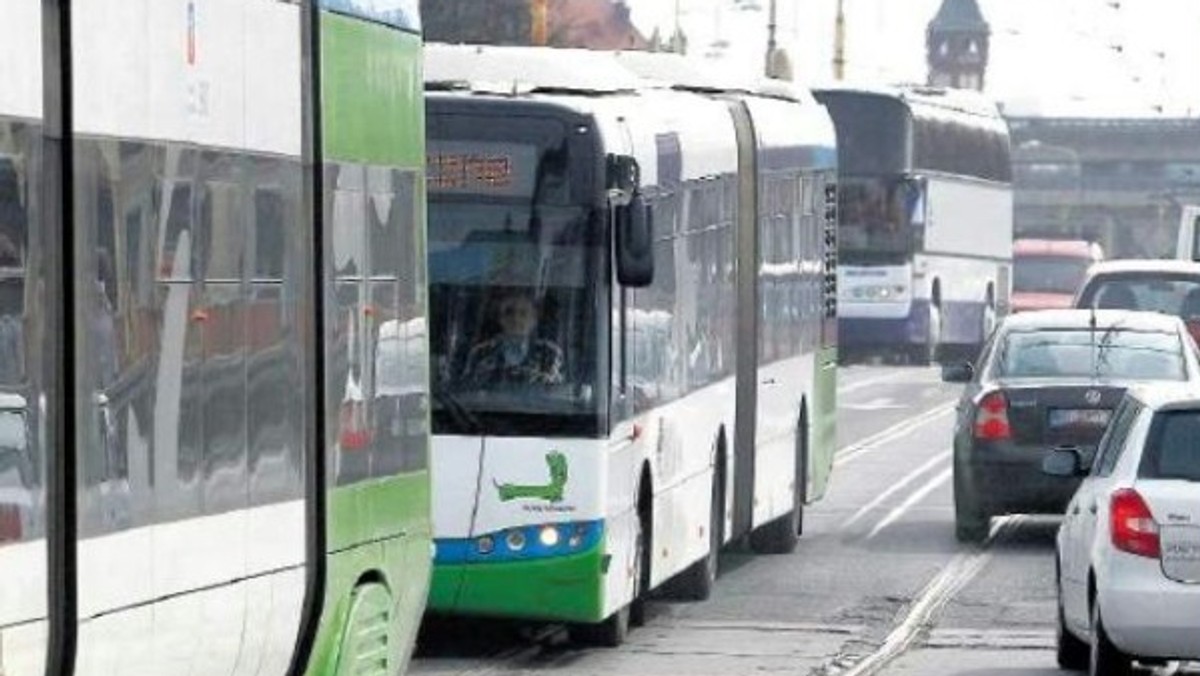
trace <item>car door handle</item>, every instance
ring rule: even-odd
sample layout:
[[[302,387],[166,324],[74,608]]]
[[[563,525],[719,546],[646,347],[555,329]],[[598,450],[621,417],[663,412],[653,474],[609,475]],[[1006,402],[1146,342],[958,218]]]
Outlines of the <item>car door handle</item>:
[[[762,381],[762,385],[766,385],[773,386],[779,384],[775,378],[769,378]]]

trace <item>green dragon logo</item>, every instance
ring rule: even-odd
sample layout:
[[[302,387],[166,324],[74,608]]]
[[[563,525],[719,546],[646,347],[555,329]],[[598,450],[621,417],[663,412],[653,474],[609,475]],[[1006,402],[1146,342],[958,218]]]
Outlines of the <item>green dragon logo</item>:
[[[564,498],[564,491],[569,475],[567,457],[557,451],[551,451],[545,458],[549,471],[550,480],[547,484],[535,485],[501,484],[493,480],[501,502],[507,502],[519,499],[540,499],[552,503],[560,503]]]

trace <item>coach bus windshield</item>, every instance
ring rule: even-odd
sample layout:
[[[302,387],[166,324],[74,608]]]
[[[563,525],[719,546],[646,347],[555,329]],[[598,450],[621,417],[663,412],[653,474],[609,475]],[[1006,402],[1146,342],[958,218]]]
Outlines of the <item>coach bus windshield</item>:
[[[891,179],[864,179],[844,178],[839,187],[839,249],[843,260],[850,264],[885,264],[891,262],[902,263],[913,250],[915,232],[909,216],[906,186],[902,181]]]
[[[473,120],[474,124],[450,125],[433,117],[432,130],[464,132],[452,140],[432,137],[429,144],[431,345],[435,400],[433,415],[435,433],[501,436],[598,435],[604,394],[598,332],[603,284],[602,211],[573,203],[570,166],[563,125],[547,120]],[[470,129],[487,130],[491,135],[508,126],[514,141],[471,140]]]

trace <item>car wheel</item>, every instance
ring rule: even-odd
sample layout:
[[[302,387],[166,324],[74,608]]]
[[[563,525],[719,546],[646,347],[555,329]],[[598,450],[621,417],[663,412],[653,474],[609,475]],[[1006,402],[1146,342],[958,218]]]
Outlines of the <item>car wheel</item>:
[[[1073,635],[1066,625],[1060,572],[1056,571],[1057,609],[1056,646],[1056,656],[1058,665],[1064,670],[1079,671],[1086,671],[1089,667],[1089,645]]]
[[[1100,611],[1099,601],[1093,603],[1092,616],[1092,640],[1090,652],[1089,671],[1089,676],[1131,676],[1133,672],[1133,659],[1124,653],[1111,642],[1104,627]]]
[[[967,494],[966,490],[961,484],[957,470],[955,471],[954,492],[956,538],[960,543],[973,544],[982,543],[986,538],[990,529],[990,516],[986,514],[978,504],[977,499]]]

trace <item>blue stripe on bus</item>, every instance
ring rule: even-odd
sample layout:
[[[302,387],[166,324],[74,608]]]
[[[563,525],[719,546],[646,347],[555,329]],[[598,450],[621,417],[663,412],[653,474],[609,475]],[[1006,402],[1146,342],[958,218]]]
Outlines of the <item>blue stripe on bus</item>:
[[[435,564],[444,565],[475,563],[491,563],[553,558],[586,552],[598,546],[603,536],[603,521],[589,521],[525,526],[502,530],[471,538],[448,538],[435,540]],[[543,528],[552,527],[557,531],[558,543],[551,545],[543,544],[540,538]],[[518,549],[511,546],[512,541],[519,538],[522,544]],[[572,544],[572,537],[578,537],[577,543]]]

